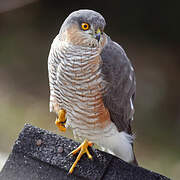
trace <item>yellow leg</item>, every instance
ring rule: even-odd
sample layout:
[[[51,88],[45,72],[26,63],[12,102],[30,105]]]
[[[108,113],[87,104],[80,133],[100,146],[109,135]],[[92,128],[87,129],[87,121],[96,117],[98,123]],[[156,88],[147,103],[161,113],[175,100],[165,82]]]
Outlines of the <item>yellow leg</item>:
[[[66,122],[66,117],[65,119],[66,111],[63,109],[61,109],[58,114],[58,117],[55,122],[56,126],[60,129],[58,130],[65,132],[66,130],[65,124]]]
[[[86,153],[89,159],[92,159],[92,157],[88,150],[88,146],[92,146],[93,145],[91,141],[90,143],[86,138],[83,143],[76,149],[72,151],[69,155],[74,155],[79,151],[80,151],[78,156],[77,157],[75,161],[71,167],[69,171],[70,175],[74,170],[74,169],[76,166],[76,165],[81,158],[84,153]]]

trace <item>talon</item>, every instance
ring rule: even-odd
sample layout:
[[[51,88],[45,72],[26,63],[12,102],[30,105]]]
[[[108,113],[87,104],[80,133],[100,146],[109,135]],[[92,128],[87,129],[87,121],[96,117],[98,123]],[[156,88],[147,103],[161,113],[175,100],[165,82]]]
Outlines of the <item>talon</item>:
[[[71,167],[69,171],[70,175],[74,170],[74,169],[76,166],[76,165],[81,158],[84,153],[86,153],[89,159],[92,159],[92,155],[90,154],[88,150],[88,146],[92,146],[92,142],[89,142],[86,138],[83,143],[77,148],[67,155],[74,155],[79,151],[80,151],[78,155],[78,156],[75,161]]]
[[[65,132],[66,130],[65,123],[66,125],[66,117],[65,119],[66,111],[63,109],[61,109],[58,114],[58,117],[55,122],[56,126],[60,129],[58,130]]]

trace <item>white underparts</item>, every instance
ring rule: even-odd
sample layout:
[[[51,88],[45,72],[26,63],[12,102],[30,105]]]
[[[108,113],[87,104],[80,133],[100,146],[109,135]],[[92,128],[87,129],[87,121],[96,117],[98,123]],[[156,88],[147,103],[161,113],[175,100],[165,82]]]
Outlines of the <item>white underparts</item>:
[[[130,135],[125,132],[117,132],[116,134],[108,137],[102,137],[99,143],[98,141],[98,143],[102,148],[102,150],[114,155],[118,157],[127,162],[132,162],[134,159],[134,155],[132,147],[132,145],[134,137]]]

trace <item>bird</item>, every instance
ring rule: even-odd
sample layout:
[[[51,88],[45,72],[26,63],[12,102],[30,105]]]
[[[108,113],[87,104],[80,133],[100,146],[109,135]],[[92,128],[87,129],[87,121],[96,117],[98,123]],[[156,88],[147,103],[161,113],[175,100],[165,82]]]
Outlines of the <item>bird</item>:
[[[67,128],[71,128],[75,139],[79,139],[82,143],[78,148],[72,151],[69,155],[74,155],[79,152],[78,156],[68,172],[72,173],[78,162],[81,158],[83,154],[87,154],[88,158],[92,160],[92,156],[87,148],[95,143],[103,150],[114,155],[131,164],[138,165],[133,148],[133,144],[135,137],[131,128],[131,124],[134,114],[134,107],[133,105],[136,93],[136,81],[134,69],[130,61],[122,47],[116,42],[112,40],[105,32],[106,22],[104,18],[100,13],[93,10],[85,9],[81,9],[73,12],[66,18],[62,24],[59,32],[52,42],[48,58],[48,70],[50,94],[49,107],[50,105],[50,112],[54,112],[57,117],[55,123],[60,131],[65,132]]]

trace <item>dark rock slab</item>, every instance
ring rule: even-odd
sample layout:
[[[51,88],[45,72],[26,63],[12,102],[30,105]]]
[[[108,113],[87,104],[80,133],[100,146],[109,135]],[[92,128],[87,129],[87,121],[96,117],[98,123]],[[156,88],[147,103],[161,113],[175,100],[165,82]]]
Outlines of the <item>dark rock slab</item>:
[[[75,180],[80,179],[87,180],[108,180],[115,179],[119,180],[123,179],[128,180],[144,180],[148,179],[155,180],[168,180],[168,178],[140,167],[136,167],[127,163],[116,157],[101,151],[89,148],[90,152],[93,156],[93,160],[89,160],[86,155],[83,156],[72,174],[68,174],[68,170],[69,170],[76,157],[71,156],[67,156],[72,150],[79,146],[79,143],[73,141],[73,140],[63,137],[42,129],[27,124],[22,131],[19,136],[14,145],[12,152],[9,157],[0,174],[0,180],[70,180],[68,179]]]

